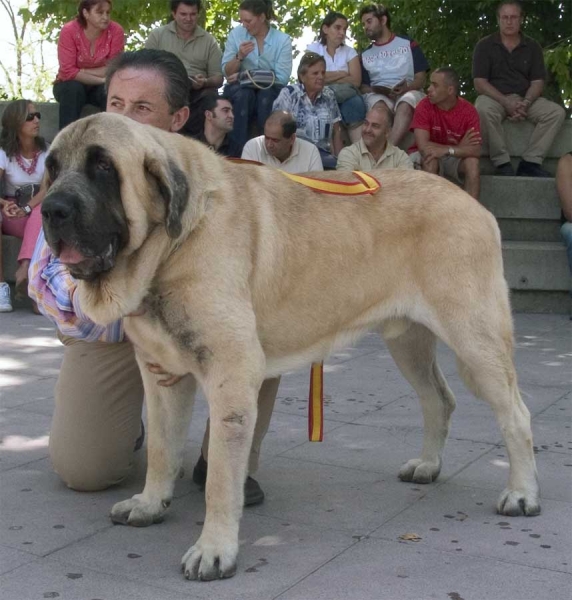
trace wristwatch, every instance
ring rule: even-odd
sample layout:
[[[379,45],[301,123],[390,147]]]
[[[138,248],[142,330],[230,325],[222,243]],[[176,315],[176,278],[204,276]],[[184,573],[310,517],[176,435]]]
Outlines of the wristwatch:
[[[455,149],[453,147],[449,147],[448,149],[448,153],[450,156],[454,156],[455,154]]]
[[[240,62],[244,61],[242,60],[244,59],[240,57],[238,51],[235,56],[235,59],[239,61]]]
[[[25,215],[30,215],[32,211],[32,209],[28,204],[21,206],[22,210],[27,214]]]

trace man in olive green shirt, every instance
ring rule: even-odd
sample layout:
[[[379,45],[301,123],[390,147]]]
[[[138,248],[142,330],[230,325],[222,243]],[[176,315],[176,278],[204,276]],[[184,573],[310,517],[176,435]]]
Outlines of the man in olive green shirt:
[[[156,29],[151,32],[145,44],[147,48],[169,51],[176,55],[183,63],[188,73],[191,85],[189,100],[190,116],[182,132],[194,136],[198,135],[202,130],[203,111],[199,110],[201,102],[206,95],[216,94],[223,81],[221,64],[222,60],[222,52],[214,37],[197,25],[201,6],[201,0],[173,0],[170,2],[173,21],[164,26]]]
[[[378,102],[367,113],[363,124],[361,140],[341,150],[338,157],[336,170],[364,170],[397,168],[414,169],[413,164],[407,153],[392,144],[388,139],[391,130],[393,117],[391,113],[383,102]]]

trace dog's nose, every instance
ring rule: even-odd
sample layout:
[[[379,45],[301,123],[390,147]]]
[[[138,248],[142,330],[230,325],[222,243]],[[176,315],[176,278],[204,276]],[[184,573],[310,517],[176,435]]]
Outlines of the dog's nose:
[[[70,219],[74,210],[74,204],[70,196],[63,194],[58,194],[46,197],[43,202],[41,212],[44,221],[52,225],[61,225]]]

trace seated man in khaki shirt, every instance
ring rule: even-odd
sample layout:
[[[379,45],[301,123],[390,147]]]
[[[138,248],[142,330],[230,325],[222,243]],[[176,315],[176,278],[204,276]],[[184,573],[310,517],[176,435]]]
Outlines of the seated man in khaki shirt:
[[[190,116],[181,133],[196,137],[202,130],[203,116],[199,106],[206,95],[216,95],[218,88],[223,84],[222,66],[222,52],[214,37],[203,29],[197,24],[201,7],[201,0],[174,0],[170,2],[173,20],[166,25],[152,30],[145,44],[145,48],[169,51],[176,55],[183,63],[187,71],[190,82],[189,102]]]
[[[338,157],[336,170],[357,170],[368,171],[374,169],[382,169],[397,168],[414,169],[413,164],[407,153],[393,145],[388,138],[393,122],[393,116],[383,102],[378,102],[367,112],[362,129],[362,138],[357,142],[341,150]]]

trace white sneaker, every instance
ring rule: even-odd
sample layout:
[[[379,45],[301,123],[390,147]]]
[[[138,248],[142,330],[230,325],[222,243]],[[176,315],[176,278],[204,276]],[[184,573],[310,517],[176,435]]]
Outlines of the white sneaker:
[[[10,293],[10,288],[8,284],[3,281],[0,285],[0,312],[11,312],[13,309],[11,302]]]

